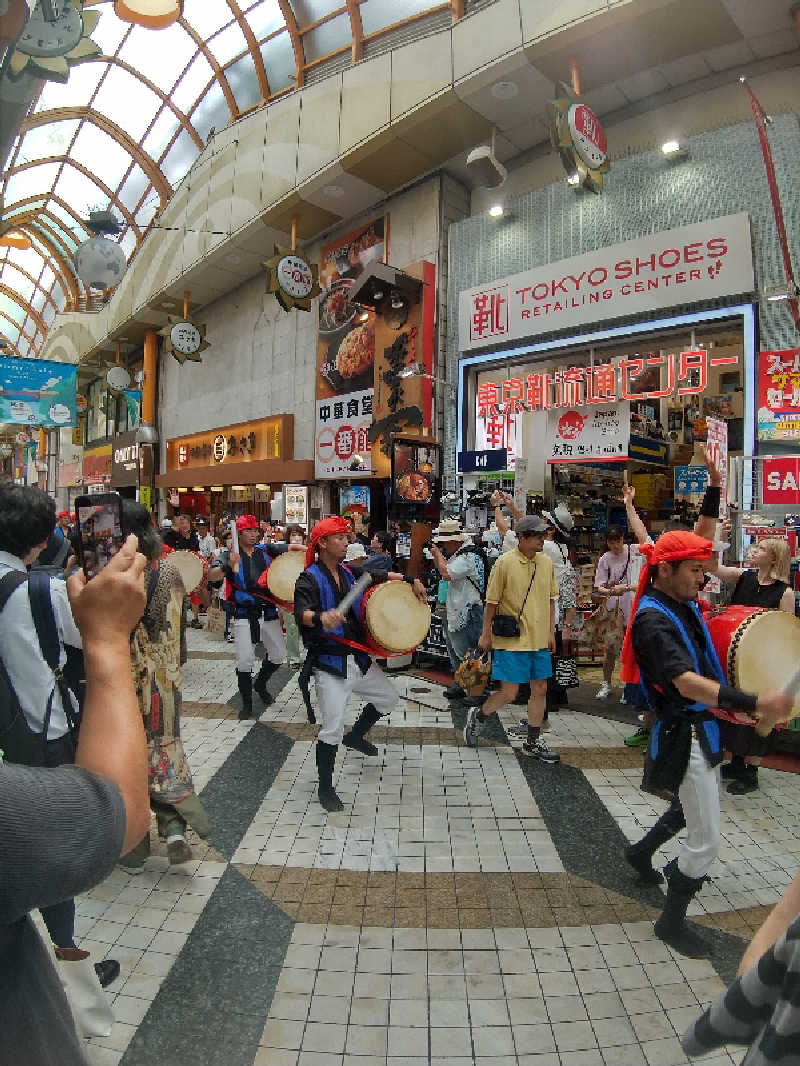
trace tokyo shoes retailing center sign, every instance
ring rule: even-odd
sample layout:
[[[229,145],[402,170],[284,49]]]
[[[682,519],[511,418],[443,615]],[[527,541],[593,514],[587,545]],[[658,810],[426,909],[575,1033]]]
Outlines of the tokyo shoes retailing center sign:
[[[591,322],[638,315],[650,311],[753,292],[754,280],[749,215],[740,213],[648,236],[533,269],[459,293],[459,348],[463,352],[525,339],[539,334],[578,327]]]

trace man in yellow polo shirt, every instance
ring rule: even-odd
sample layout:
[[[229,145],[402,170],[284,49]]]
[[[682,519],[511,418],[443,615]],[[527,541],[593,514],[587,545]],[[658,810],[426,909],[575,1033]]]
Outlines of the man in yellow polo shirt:
[[[501,682],[500,689],[491,695],[482,708],[470,707],[464,732],[465,743],[474,747],[482,725],[486,719],[515,698],[520,684],[530,681],[531,695],[528,704],[528,736],[521,749],[523,754],[550,764],[560,762],[559,756],[550,750],[540,736],[545,707],[547,680],[551,674],[551,652],[555,651],[555,605],[559,592],[552,561],[543,551],[544,535],[548,525],[538,516],[525,516],[516,523],[518,546],[498,559],[493,566],[487,589],[482,632],[477,645],[482,650],[493,649],[492,678]]]

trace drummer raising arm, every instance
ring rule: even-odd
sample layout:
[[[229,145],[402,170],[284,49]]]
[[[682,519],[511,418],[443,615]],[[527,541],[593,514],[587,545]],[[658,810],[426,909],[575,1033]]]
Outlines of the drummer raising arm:
[[[643,786],[653,791],[677,792],[684,811],[687,832],[678,856],[664,867],[668,887],[664,910],[655,924],[655,934],[684,956],[703,957],[711,953],[707,944],[684,923],[687,907],[700,888],[720,848],[719,766],[721,758],[719,724],[709,710],[713,707],[741,713],[741,722],[747,722],[749,712],[759,712],[775,722],[789,713],[792,701],[779,691],[758,697],[728,687],[704,620],[693,601],[705,581],[705,565],[712,552],[712,542],[691,533],[674,531],[663,534],[656,543],[640,547],[648,565],[642,572],[622,654],[624,680],[633,680],[637,665],[645,693],[658,720],[652,731],[647,756]],[[671,835],[671,831],[654,843],[653,851]]]
[[[295,584],[294,613],[308,651],[304,670],[313,672],[321,720],[316,749],[316,761],[319,781],[318,796],[321,804],[328,813],[342,810],[343,806],[331,783],[337,750],[340,743],[365,755],[377,755],[378,749],[366,739],[367,732],[382,717],[389,714],[397,702],[397,691],[367,652],[327,638],[326,634],[363,645],[365,638],[360,619],[360,599],[344,616],[336,608],[362,571],[356,564],[341,565],[348,547],[348,526],[342,518],[334,517],[319,522],[312,530],[306,556],[306,568]],[[368,700],[348,734],[344,735],[344,717],[348,699],[353,693]],[[404,578],[401,573],[371,574],[374,584],[389,580],[405,580],[412,584],[415,593],[422,602],[427,602],[424,586],[416,579]]]

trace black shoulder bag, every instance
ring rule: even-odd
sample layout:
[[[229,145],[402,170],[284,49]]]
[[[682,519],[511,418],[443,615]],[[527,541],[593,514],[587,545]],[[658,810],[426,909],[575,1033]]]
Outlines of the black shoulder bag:
[[[522,614],[536,574],[536,564],[534,564],[533,572],[521,607],[517,616],[501,614],[495,614],[492,623],[492,631],[495,636],[506,638],[512,638],[520,635],[519,621]]]

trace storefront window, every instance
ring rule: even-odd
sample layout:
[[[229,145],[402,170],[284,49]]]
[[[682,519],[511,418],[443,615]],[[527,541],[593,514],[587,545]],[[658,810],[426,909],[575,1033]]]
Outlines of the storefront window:
[[[87,399],[86,416],[86,445],[105,439],[108,435],[107,422],[107,389],[104,381],[99,378],[93,381],[87,389],[86,395]]]

